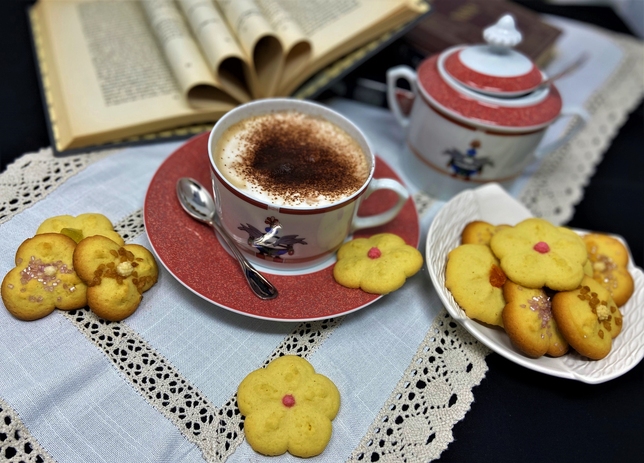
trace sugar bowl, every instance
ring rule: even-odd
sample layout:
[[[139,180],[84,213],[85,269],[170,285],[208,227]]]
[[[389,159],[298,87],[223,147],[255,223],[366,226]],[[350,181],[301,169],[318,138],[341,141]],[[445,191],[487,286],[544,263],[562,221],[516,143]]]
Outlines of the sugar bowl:
[[[487,182],[508,183],[520,175],[527,165],[535,159],[561,146],[586,124],[587,116],[582,108],[564,108],[561,96],[555,85],[547,81],[547,76],[526,56],[514,49],[522,38],[511,15],[505,15],[482,33],[485,43],[452,47],[423,61],[415,72],[407,66],[394,67],[387,72],[388,99],[389,107],[402,127],[406,129],[406,150],[403,166],[411,181],[434,197],[446,199],[463,190]],[[577,116],[573,127],[555,141],[543,146],[539,146],[548,127],[561,116]],[[403,92],[396,86],[400,78],[409,82],[413,101],[410,112],[405,112],[400,96]]]

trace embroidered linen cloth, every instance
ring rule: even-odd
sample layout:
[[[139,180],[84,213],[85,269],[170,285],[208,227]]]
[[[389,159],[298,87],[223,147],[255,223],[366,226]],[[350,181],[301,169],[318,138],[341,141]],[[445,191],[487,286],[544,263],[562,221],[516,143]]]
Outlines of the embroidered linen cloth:
[[[0,307],[0,431],[8,437],[1,444],[3,453],[16,461],[95,462],[156,462],[275,461],[254,453],[244,440],[234,394],[244,376],[282,353],[306,356],[318,371],[333,380],[340,390],[342,405],[333,425],[333,437],[319,461],[371,461],[373,453],[384,461],[429,461],[438,457],[452,440],[451,427],[465,415],[473,399],[472,388],[484,378],[488,350],[450,319],[443,309],[424,268],[400,290],[355,313],[333,319],[306,323],[264,321],[235,314],[202,300],[179,283],[162,267],[157,285],[145,294],[140,309],[122,323],[107,323],[86,309],[54,313],[36,322],[19,322]],[[19,159],[0,179],[0,269],[4,275],[14,264],[15,250],[45,219],[54,215],[99,212],[109,217],[126,240],[151,248],[143,229],[142,210],[146,190],[157,168],[181,143],[167,143],[67,158],[53,158],[48,150]],[[583,187],[616,130],[643,93],[641,44],[565,21],[560,55],[570,57],[589,47],[593,53],[582,83],[572,75],[558,84],[566,103],[583,104],[591,114],[590,124],[576,139],[528,169],[510,190],[537,214],[560,224],[569,218],[583,191]],[[398,165],[405,136],[387,111],[343,100],[332,100],[328,104],[354,121],[367,134],[378,154],[406,180]],[[431,220],[444,203],[429,198],[410,185],[420,217],[421,253]],[[565,124],[553,126],[545,141],[568,129]],[[300,461],[286,454],[277,461]]]

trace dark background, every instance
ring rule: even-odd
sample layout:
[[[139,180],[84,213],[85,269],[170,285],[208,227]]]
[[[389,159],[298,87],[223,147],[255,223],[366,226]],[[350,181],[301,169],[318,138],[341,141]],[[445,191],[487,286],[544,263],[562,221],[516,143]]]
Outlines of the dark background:
[[[590,385],[543,375],[521,367],[495,354],[487,358],[489,369],[486,378],[473,391],[475,400],[465,418],[453,430],[455,440],[441,456],[440,462],[531,462],[554,461],[622,462],[641,461],[644,451],[644,363],[619,378],[600,385]],[[644,106],[640,104],[619,132],[590,181],[569,225],[580,228],[616,233],[626,237],[638,266],[643,267],[644,251],[644,142]],[[14,159],[24,153],[35,151],[49,144],[25,9],[35,0],[0,0],[0,155],[0,172]],[[383,82],[386,69],[397,64],[413,64],[419,57],[406,47],[404,41],[398,41],[345,78],[343,83],[324,95],[334,93],[352,97],[361,79]],[[621,19],[607,6],[560,6],[538,1],[518,0],[515,2],[539,12],[558,15],[583,21],[626,34],[632,33]]]

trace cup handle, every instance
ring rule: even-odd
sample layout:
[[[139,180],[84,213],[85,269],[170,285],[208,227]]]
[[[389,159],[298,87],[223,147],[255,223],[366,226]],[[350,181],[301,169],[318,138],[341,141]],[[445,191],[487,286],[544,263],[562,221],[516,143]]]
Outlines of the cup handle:
[[[410,98],[407,96],[410,92],[404,91],[396,86],[398,79],[404,79],[408,81],[411,87],[413,96],[417,95],[417,85],[416,74],[414,70],[408,66],[397,66],[388,70],[386,75],[387,85],[387,98],[389,107],[392,112],[401,126],[405,128],[409,125],[409,118],[406,112],[402,110],[399,98],[400,92],[404,92],[406,98]]]
[[[561,110],[559,117],[576,117],[576,120],[572,128],[569,132],[555,140],[544,145],[536,149],[534,153],[535,157],[540,158],[556,150],[572,139],[586,125],[590,119],[588,112],[584,109],[580,107],[568,107]]]
[[[355,216],[352,224],[351,232],[361,229],[379,226],[389,222],[396,217],[410,196],[406,188],[396,180],[388,178],[381,178],[377,179],[373,178],[370,183],[365,195],[364,199],[368,198],[373,192],[383,189],[387,189],[395,192],[398,197],[396,204],[387,211],[375,215],[364,217]]]

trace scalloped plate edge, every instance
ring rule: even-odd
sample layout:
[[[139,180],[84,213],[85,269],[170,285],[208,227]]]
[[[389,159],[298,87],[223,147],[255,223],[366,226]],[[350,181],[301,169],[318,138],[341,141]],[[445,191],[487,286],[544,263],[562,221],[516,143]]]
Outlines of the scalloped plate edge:
[[[644,313],[641,308],[644,304],[644,272],[634,265],[631,254],[628,268],[635,282],[635,292],[626,305],[621,308],[624,319],[623,331],[614,341],[611,353],[600,361],[591,361],[572,352],[560,358],[542,357],[535,359],[527,357],[514,347],[503,330],[488,327],[468,318],[444,285],[444,275],[447,253],[460,243],[460,233],[466,223],[473,220],[483,220],[495,224],[505,223],[513,225],[531,216],[530,211],[512,197],[499,184],[491,183],[475,189],[464,191],[450,200],[439,212],[433,221],[428,232],[426,244],[426,261],[431,280],[440,298],[450,315],[478,340],[495,352],[520,365],[538,372],[564,378],[572,379],[591,384],[601,383],[616,378],[633,368],[644,356],[644,340],[638,333],[644,332]],[[623,238],[617,235],[611,235],[623,242],[628,250],[628,246]],[[577,233],[584,234],[589,231],[575,229]]]

